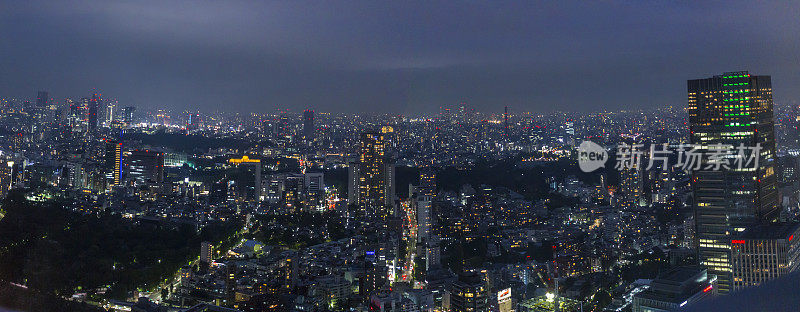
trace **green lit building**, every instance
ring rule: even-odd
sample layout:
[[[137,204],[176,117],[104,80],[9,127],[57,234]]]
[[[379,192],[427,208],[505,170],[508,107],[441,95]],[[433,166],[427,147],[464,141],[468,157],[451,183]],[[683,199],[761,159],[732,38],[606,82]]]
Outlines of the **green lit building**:
[[[733,146],[730,157],[725,158],[730,166],[709,169],[722,161],[713,162],[707,157],[702,158],[700,169],[692,172],[696,229],[696,243],[699,263],[708,269],[708,273],[718,276],[719,291],[726,294],[731,288],[731,265],[730,256],[732,236],[745,230],[747,226],[759,223],[776,221],[778,213],[778,198],[774,166],[775,142],[771,77],[750,75],[747,71],[726,73],[709,78],[688,81],[688,109],[692,144],[700,145],[699,151],[707,154],[715,152],[714,145],[721,144]],[[757,168],[752,165],[739,169],[735,164],[736,148],[741,144],[748,147],[761,146]]]

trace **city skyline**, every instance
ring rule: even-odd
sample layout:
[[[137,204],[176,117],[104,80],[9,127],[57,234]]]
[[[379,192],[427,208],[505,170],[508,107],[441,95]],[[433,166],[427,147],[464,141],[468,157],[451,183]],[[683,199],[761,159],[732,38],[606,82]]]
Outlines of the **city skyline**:
[[[799,88],[800,2],[543,2],[223,1],[0,1],[0,311],[141,312],[505,312],[799,311],[798,299],[783,287],[800,282],[800,92]]]

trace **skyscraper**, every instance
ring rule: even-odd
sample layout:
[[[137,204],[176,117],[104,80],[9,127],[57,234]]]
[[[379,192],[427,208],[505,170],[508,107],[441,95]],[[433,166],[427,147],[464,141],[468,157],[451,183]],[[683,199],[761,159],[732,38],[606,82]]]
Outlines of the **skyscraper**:
[[[201,243],[200,260],[201,263],[206,266],[210,265],[213,261],[214,251],[214,247],[211,242],[205,241]]]
[[[14,163],[4,160],[0,160],[0,199],[4,198],[5,196],[11,188],[13,183],[13,167]]]
[[[152,182],[159,183],[163,181],[164,175],[164,153],[147,150],[136,150],[131,152],[129,159],[129,177],[141,183],[146,182]]]
[[[389,160],[385,152],[386,144],[382,133],[374,132],[362,133],[357,152],[358,160],[350,163],[349,192],[350,203],[358,206],[369,216],[384,220],[392,215],[394,203],[394,165]]]
[[[38,91],[37,96],[36,107],[41,108],[43,108],[47,106],[49,101],[49,93],[46,91]]]
[[[98,125],[98,111],[100,110],[101,100],[98,96],[98,94],[93,94],[93,98],[89,101],[88,114],[88,129],[90,133],[95,133]]]
[[[261,201],[262,194],[261,175],[262,165],[260,159],[251,159],[246,155],[241,158],[232,158],[228,160],[229,164],[235,165],[242,171],[235,183],[237,183],[239,192],[238,197],[251,202],[257,203]]]
[[[508,106],[505,106],[504,109],[504,115],[503,113],[504,121],[504,135],[507,137],[509,137],[510,133],[509,123],[509,119]]]
[[[112,140],[105,141],[104,167],[105,167],[106,178],[110,186],[115,186],[120,184],[121,180],[121,156],[122,144]]]
[[[488,290],[484,281],[477,273],[467,272],[459,275],[457,282],[456,280],[447,291],[449,295],[449,311],[457,312],[478,311],[487,311],[489,307],[488,296]]]
[[[420,170],[420,179],[419,186],[421,193],[427,196],[432,197],[436,196],[436,171],[429,167],[427,167]]]
[[[762,222],[771,222],[777,218],[777,201],[776,178],[774,172],[775,142],[771,77],[750,75],[747,71],[726,73],[709,78],[688,81],[688,108],[690,123],[691,143],[700,146],[698,150],[702,152],[713,152],[716,144],[753,147],[760,145],[761,149],[758,158],[758,167],[754,169],[738,168],[732,164],[729,169],[712,170],[707,167],[710,163],[708,158],[703,158],[701,169],[692,172],[692,182],[696,228],[696,243],[699,263],[709,269],[709,273],[719,276],[719,291],[726,294],[731,288],[731,266],[730,255],[732,234],[746,230],[747,226]]]
[[[132,106],[128,106],[123,108],[122,113],[122,119],[124,123],[129,124],[133,123],[134,121],[134,113],[136,109],[136,108]]]
[[[303,114],[303,137],[304,141],[309,142],[313,142],[315,133],[314,122],[314,110],[305,110]]]
[[[633,165],[632,168],[625,168],[620,171],[620,187],[621,195],[620,203],[623,207],[632,208],[640,205],[643,194],[643,179],[642,170],[637,165]]]

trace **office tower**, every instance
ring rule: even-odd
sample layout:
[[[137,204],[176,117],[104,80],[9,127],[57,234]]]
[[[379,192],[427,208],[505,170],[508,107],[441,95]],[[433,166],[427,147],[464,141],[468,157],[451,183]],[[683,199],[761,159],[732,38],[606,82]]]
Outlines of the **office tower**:
[[[643,312],[672,311],[699,301],[716,294],[715,276],[707,274],[707,270],[699,267],[678,267],[665,272],[652,281],[649,288],[635,295],[634,294],[632,312]]]
[[[642,171],[636,165],[631,168],[621,168],[620,175],[621,206],[627,208],[631,208],[639,205],[642,198],[644,185]]]
[[[740,169],[732,163],[729,169],[707,170],[708,166],[717,164],[710,163],[708,158],[703,158],[700,170],[692,171],[692,182],[696,230],[696,243],[699,263],[708,268],[710,274],[718,275],[720,292],[727,293],[730,289],[730,244],[732,234],[743,231],[747,226],[760,222],[769,222],[776,219],[778,210],[777,201],[776,179],[774,169],[775,145],[771,76],[757,76],[744,72],[731,72],[709,78],[688,81],[688,109],[692,144],[700,145],[699,152],[715,152],[714,145],[719,144],[750,147],[761,146],[757,168],[747,167]]]
[[[211,264],[213,260],[214,247],[211,242],[205,241],[201,243],[200,259],[199,259],[201,263],[205,264],[207,266]]]
[[[417,235],[418,241],[426,240],[430,238],[431,229],[432,225],[431,202],[431,197],[429,196],[420,194],[415,198],[413,200],[413,206],[415,209],[417,220]]]
[[[90,99],[88,109],[88,129],[89,133],[95,133],[98,125],[98,111],[100,111],[101,101],[102,101],[98,96],[98,94],[94,94],[92,98]]]
[[[117,106],[118,102],[116,101],[109,101],[106,106],[104,115],[103,122],[107,125],[111,125],[115,119],[115,114],[118,114],[117,110]]]
[[[436,187],[437,189],[436,180],[436,172],[433,168],[427,167],[420,170],[420,180],[419,185],[420,193],[424,195],[428,196],[432,198],[436,195]]]
[[[288,110],[279,109],[278,114],[274,117],[272,121],[273,130],[273,135],[278,138],[285,138],[290,135],[291,135],[289,125],[289,119],[287,116]]]
[[[467,121],[467,110],[466,103],[464,102],[460,102],[458,110],[459,118],[458,122],[462,123],[466,123]]]
[[[145,150],[136,150],[131,152],[128,160],[129,177],[138,183],[151,182],[159,183],[163,182],[164,174],[164,154],[160,152]]]
[[[164,166],[167,167],[183,167],[186,163],[187,165],[187,155],[183,153],[165,153],[164,156]]]
[[[203,118],[199,115],[201,114],[193,113],[186,113],[185,119],[186,129],[189,130],[195,130],[203,126]]]
[[[49,102],[49,93],[46,91],[38,91],[37,96],[36,107],[41,108],[43,108],[47,106]]]
[[[471,272],[467,272],[460,275],[457,281],[453,283],[447,291],[449,295],[449,311],[456,312],[461,312],[488,311],[489,306],[488,297],[488,291],[486,287],[485,282],[478,274]]]
[[[352,294],[352,287],[349,281],[347,281],[343,276],[329,276],[318,279],[319,288],[328,307],[335,309],[342,306],[346,303],[347,297]]]
[[[13,184],[13,168],[14,162],[10,162],[3,159],[0,163],[0,199],[4,198],[7,195]]]
[[[747,287],[756,286],[762,283],[798,270],[800,258],[800,223],[787,223],[785,224],[764,224],[751,227],[731,240],[731,255],[733,272],[732,277],[732,290],[739,290]]]
[[[325,208],[325,203],[324,174],[321,172],[306,172],[304,175],[304,205],[306,210],[322,212]]]
[[[425,250],[426,271],[430,271],[432,268],[437,267],[441,265],[441,253],[440,240],[437,235],[432,235],[427,241],[424,246]]]
[[[251,201],[257,203],[261,201],[262,194],[261,169],[261,159],[251,159],[247,156],[243,156],[242,158],[233,158],[228,160],[229,164],[235,165],[247,173],[240,174],[241,179],[240,179],[234,183],[238,185],[238,194],[229,191],[229,196],[236,194],[235,195],[247,201]]]
[[[393,214],[394,200],[394,190],[395,168],[386,155],[384,135],[376,132],[368,132],[361,135],[357,153],[358,160],[350,163],[349,190],[350,203],[359,206],[366,215],[381,220],[385,220]]]
[[[65,184],[71,187],[80,189],[86,186],[84,177],[86,174],[84,169],[82,163],[78,162],[68,162],[64,165],[64,169],[66,172],[66,179]]]
[[[312,142],[314,139],[315,130],[314,125],[314,110],[305,110],[303,114],[303,137],[304,141],[308,142]]]
[[[507,137],[509,137],[510,133],[509,123],[508,106],[505,106],[504,109],[504,115],[503,113],[504,121],[504,135]]]
[[[368,300],[372,294],[379,292],[386,282],[386,267],[370,262],[365,263],[364,275],[363,280],[360,281],[359,290],[361,294],[364,298]]]
[[[134,122],[134,113],[136,109],[135,107],[131,106],[127,106],[122,109],[122,121],[127,124],[130,124]]]
[[[107,140],[105,143],[104,167],[107,181],[109,186],[115,186],[120,184],[121,180],[121,160],[122,144],[112,140]]]
[[[416,218],[413,220],[416,226],[417,242],[423,242],[430,238],[432,223],[432,198],[429,191],[430,187],[415,186],[409,185],[409,203],[411,210]]]

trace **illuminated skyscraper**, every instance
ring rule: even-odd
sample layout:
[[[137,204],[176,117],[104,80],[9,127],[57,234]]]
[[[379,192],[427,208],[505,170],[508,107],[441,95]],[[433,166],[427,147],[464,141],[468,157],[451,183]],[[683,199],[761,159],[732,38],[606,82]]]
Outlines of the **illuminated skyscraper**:
[[[427,167],[420,170],[420,178],[419,187],[422,194],[433,198],[436,194],[436,187],[437,189],[436,180],[436,174],[435,170],[429,167]]]
[[[712,145],[723,144],[737,147],[741,144],[748,147],[761,146],[757,169],[738,168],[732,162],[729,169],[708,170],[709,158],[703,157],[701,169],[692,172],[696,229],[696,243],[699,263],[709,269],[709,273],[718,275],[720,292],[725,293],[730,290],[731,266],[730,256],[732,235],[745,230],[747,226],[762,222],[770,222],[776,219],[778,209],[776,183],[774,168],[775,146],[771,76],[755,76],[745,72],[731,72],[709,78],[688,81],[688,108],[692,144],[702,145],[701,152],[712,153]]]
[[[623,207],[630,208],[640,205],[643,193],[643,179],[642,170],[635,165],[631,168],[626,168],[621,170],[620,177],[621,204]]]
[[[140,183],[147,182],[152,182],[159,183],[163,181],[164,175],[164,153],[147,150],[136,150],[131,152],[128,163],[129,163],[129,174],[130,178],[135,180]]]
[[[0,160],[0,199],[4,198],[5,196],[11,188],[13,184],[13,168],[14,162],[10,162],[5,160]]]
[[[134,122],[134,113],[136,109],[135,107],[131,106],[127,106],[122,109],[122,121],[127,124],[130,124]]]
[[[369,216],[384,220],[393,214],[394,200],[394,175],[394,164],[390,162],[385,152],[386,144],[383,133],[373,132],[362,133],[357,152],[358,160],[350,164],[349,190],[349,202],[358,206]]]
[[[460,275],[457,281],[452,284],[450,288],[446,290],[449,297],[449,311],[457,312],[478,311],[488,311],[489,305],[488,297],[489,292],[483,279],[476,273],[467,272]]]
[[[112,140],[108,140],[105,144],[104,164],[106,176],[109,186],[115,186],[120,184],[121,178],[121,156],[122,144]]]

